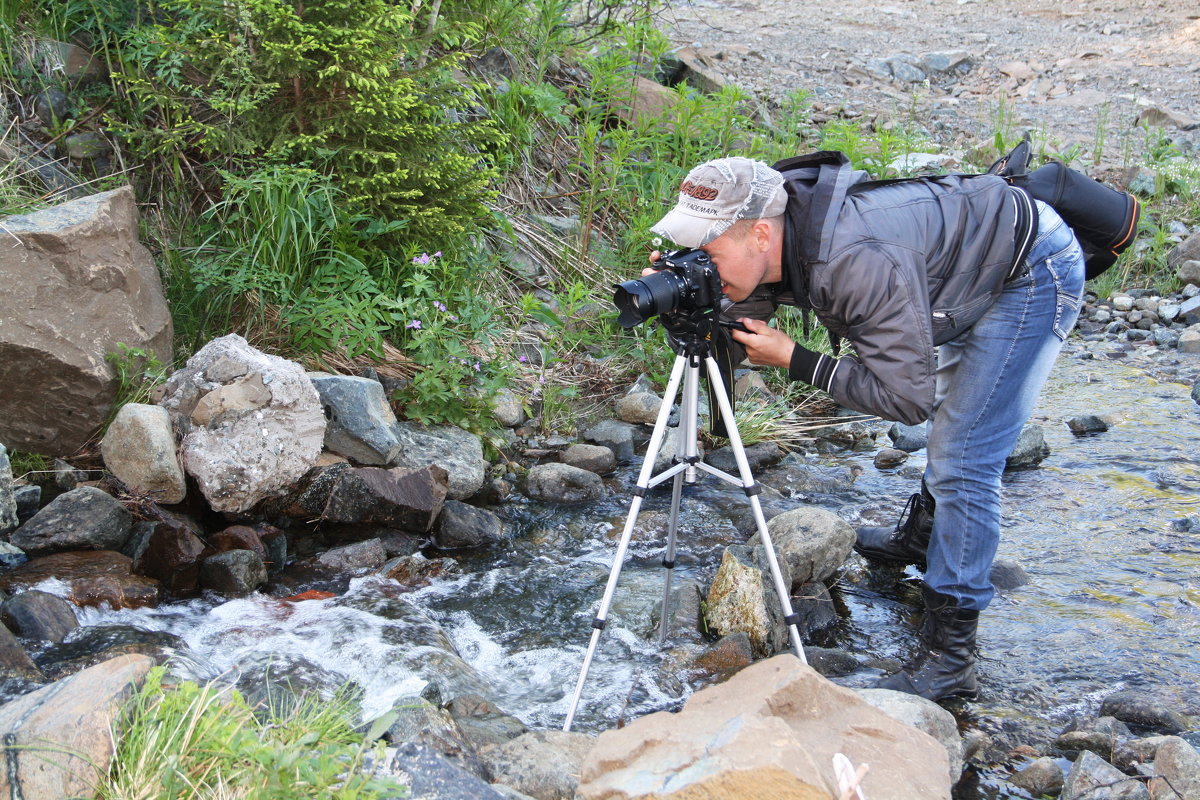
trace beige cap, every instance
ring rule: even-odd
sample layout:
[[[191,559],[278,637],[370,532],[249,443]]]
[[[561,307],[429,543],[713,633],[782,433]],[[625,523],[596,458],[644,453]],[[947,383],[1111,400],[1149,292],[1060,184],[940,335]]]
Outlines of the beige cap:
[[[681,184],[679,198],[675,207],[651,228],[652,232],[688,248],[701,247],[724,233],[739,219],[758,219],[776,216],[784,212],[787,201],[782,175],[763,162],[743,157],[729,157],[708,161],[692,169]]]

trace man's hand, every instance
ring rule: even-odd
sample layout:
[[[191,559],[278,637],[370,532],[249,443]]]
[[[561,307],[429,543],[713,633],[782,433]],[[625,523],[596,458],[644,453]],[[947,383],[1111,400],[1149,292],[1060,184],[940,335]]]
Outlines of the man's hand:
[[[744,332],[733,329],[731,333],[733,339],[743,346],[750,361],[754,364],[789,368],[795,344],[786,334],[762,321],[744,317],[738,320],[749,332]]]

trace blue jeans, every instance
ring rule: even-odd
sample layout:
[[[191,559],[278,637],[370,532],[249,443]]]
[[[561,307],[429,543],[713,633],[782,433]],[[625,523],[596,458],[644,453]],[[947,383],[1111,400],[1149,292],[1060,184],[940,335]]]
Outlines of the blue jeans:
[[[936,504],[925,578],[928,588],[954,599],[960,608],[982,610],[995,594],[988,575],[999,543],[1001,476],[1009,456],[1067,335],[1072,330],[1079,312],[1084,279],[1083,253],[1073,234],[1053,209],[1038,201],[1039,232],[1028,258],[1030,273],[1007,284],[994,304],[968,332],[939,348],[934,412],[930,420],[925,479]]]

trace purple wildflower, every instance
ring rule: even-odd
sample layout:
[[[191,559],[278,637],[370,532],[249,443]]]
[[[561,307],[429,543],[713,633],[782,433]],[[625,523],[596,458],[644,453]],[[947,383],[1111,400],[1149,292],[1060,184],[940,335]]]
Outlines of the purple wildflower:
[[[405,329],[421,329],[422,325],[421,321],[419,319],[413,320],[406,324]]]

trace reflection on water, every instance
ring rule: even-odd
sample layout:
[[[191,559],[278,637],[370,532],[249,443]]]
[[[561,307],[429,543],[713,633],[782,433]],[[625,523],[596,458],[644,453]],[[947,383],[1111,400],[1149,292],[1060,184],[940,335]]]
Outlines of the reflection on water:
[[[1103,696],[1124,687],[1171,689],[1182,704],[1200,706],[1200,610],[1200,534],[1177,522],[1200,511],[1200,472],[1193,454],[1200,437],[1200,414],[1184,386],[1158,383],[1123,366],[1063,358],[1035,414],[1053,453],[1039,469],[1010,473],[1005,478],[1005,520],[999,556],[1019,562],[1031,577],[1030,585],[998,597],[980,623],[982,697],[968,711],[970,718],[1049,720],[1058,727],[1080,712],[1094,714]],[[262,650],[298,653],[365,686],[377,711],[395,698],[419,690],[425,678],[406,648],[429,645],[430,629],[414,639],[411,628],[435,622],[464,660],[484,675],[500,707],[537,727],[561,726],[624,520],[633,473],[628,471],[609,482],[616,491],[603,501],[580,508],[552,508],[516,502],[501,509],[515,535],[503,551],[462,556],[465,575],[390,599],[386,580],[359,579],[347,596],[282,608],[279,601],[258,596],[214,606],[200,602],[151,611],[92,614],[89,622],[128,620],[179,634],[220,670]],[[653,632],[661,585],[661,535],[640,533],[632,545],[577,717],[576,729],[599,729],[635,715],[676,706],[691,690],[677,668],[678,652],[660,653]],[[833,636],[837,645],[863,655],[903,658],[913,642],[915,590],[892,573],[870,572],[855,556],[836,590],[848,613]],[[734,524],[745,508],[744,495],[712,479],[690,490],[684,502],[677,580],[707,581],[715,570],[722,545],[740,540]],[[852,492],[792,498],[826,507],[852,522],[893,519],[914,487],[923,461],[917,453],[900,472],[882,473],[871,465],[871,452],[822,457],[821,464],[862,469]],[[1084,413],[1119,414],[1126,420],[1106,433],[1075,437],[1063,420]],[[645,513],[665,511],[670,491],[665,487],[646,498]],[[866,669],[842,682],[865,686],[879,674]]]

